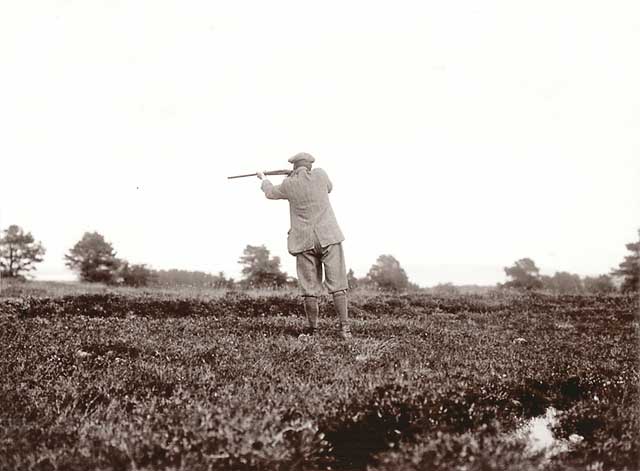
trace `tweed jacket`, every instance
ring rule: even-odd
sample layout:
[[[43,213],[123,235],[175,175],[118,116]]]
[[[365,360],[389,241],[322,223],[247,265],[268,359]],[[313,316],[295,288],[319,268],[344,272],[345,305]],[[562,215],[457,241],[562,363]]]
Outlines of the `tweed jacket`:
[[[294,255],[314,248],[316,239],[324,247],[341,242],[345,239],[338,224],[328,196],[332,189],[332,184],[324,170],[317,168],[310,171],[304,167],[299,167],[279,185],[274,185],[268,180],[263,180],[262,189],[268,199],[285,199],[289,201],[290,213],[290,229],[288,235],[288,251]]]

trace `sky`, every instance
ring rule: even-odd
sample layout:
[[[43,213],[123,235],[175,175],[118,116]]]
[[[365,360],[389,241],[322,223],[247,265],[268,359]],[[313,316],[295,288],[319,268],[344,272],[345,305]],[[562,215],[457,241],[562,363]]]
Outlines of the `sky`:
[[[347,265],[363,277],[380,254],[393,254],[416,284],[491,284],[506,281],[503,268],[526,256],[533,259],[544,275],[564,270],[585,276],[607,273],[626,256],[625,244],[636,240],[640,221],[640,8],[638,1],[393,1],[298,1],[33,0],[4,4],[0,18],[0,230],[14,223],[31,232],[48,250],[35,275],[42,279],[71,279],[62,257],[87,232],[100,231],[123,259],[160,269],[177,268],[240,276],[238,260],[247,244],[266,245],[288,273],[295,276],[295,260],[285,249],[289,218],[287,201],[267,201],[256,178],[227,180],[226,176],[288,167],[287,158],[302,151],[311,153],[333,181],[332,204],[344,234]]]

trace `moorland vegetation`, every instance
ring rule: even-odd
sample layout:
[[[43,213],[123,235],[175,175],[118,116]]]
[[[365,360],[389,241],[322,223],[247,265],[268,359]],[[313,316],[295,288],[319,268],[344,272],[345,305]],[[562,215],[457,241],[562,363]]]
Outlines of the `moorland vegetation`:
[[[338,339],[329,301],[322,299],[321,334],[305,342],[297,337],[304,323],[299,297],[285,291],[125,289],[99,285],[60,285],[51,282],[6,285],[0,296],[0,470],[52,470],[207,469],[280,470],[291,469],[448,470],[637,470],[640,448],[638,334],[640,326],[637,297],[622,294],[565,296],[497,291],[484,295],[388,294],[355,290],[351,295],[355,339],[347,343]],[[559,412],[552,434],[567,447],[556,453],[534,448],[513,434],[526,420],[543,414],[552,407]]]

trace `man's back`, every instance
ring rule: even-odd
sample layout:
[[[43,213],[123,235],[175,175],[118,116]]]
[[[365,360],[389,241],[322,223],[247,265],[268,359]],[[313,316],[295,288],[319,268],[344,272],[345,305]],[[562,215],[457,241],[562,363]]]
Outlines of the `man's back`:
[[[332,185],[325,171],[317,168],[310,171],[304,167],[298,168],[278,186],[274,186],[268,181],[263,182],[263,189],[267,197],[271,199],[288,199],[290,206],[290,216],[291,226],[288,239],[288,249],[291,254],[299,253],[313,248],[317,241],[322,247],[344,241],[344,237],[337,223],[329,198],[328,194],[332,189]]]

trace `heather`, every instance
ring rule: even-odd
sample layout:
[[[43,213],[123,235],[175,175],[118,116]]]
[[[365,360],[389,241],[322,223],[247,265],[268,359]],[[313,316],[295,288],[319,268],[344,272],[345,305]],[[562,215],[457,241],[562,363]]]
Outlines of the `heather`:
[[[294,293],[275,291],[238,291],[79,289],[42,284],[39,288],[10,287],[0,295],[0,468],[8,470],[244,469],[248,470],[331,469],[410,470],[426,469],[493,470],[510,469],[638,469],[640,431],[637,298],[621,295],[573,296],[501,293],[443,296],[357,292],[351,293],[354,339],[346,343],[338,337],[329,299],[322,299],[321,335],[307,340],[297,337],[304,324],[301,302]],[[568,445],[559,453],[534,452],[512,433],[530,418],[542,416],[550,407],[558,411],[552,435]]]

